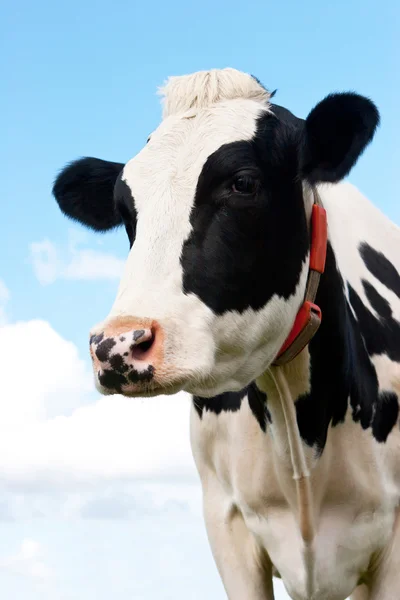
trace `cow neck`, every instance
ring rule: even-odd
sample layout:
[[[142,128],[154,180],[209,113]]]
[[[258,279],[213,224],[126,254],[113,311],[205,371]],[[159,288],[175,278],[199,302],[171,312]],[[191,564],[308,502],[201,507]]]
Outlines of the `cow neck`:
[[[295,358],[313,338],[321,323],[322,316],[320,307],[314,303],[317,294],[321,276],[325,268],[327,248],[327,216],[318,192],[314,187],[313,192],[314,200],[310,223],[310,248],[309,271],[304,301],[297,314],[291,330],[273,363],[274,367],[286,364]]]

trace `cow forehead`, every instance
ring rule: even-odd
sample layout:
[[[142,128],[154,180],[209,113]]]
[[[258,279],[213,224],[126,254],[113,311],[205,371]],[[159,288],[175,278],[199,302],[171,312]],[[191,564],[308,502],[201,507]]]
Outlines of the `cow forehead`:
[[[138,213],[148,210],[156,204],[158,209],[166,208],[171,215],[171,201],[179,204],[178,211],[190,207],[194,199],[197,182],[203,167],[209,156],[224,145],[239,141],[249,141],[256,135],[258,119],[263,112],[269,111],[269,107],[248,99],[236,99],[216,104],[209,108],[194,112],[187,112],[181,115],[166,118],[155,131],[142,151],[127,163],[123,171],[122,178],[130,188]],[[162,199],[169,200],[167,207],[162,207]]]

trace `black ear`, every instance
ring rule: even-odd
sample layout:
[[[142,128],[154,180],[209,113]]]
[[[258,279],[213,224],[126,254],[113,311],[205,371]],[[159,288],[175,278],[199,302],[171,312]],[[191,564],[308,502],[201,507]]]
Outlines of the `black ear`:
[[[97,231],[105,231],[122,224],[121,216],[115,209],[113,194],[116,181],[125,164],[106,161],[90,157],[86,157],[75,161],[66,166],[55,180],[52,191],[62,212],[69,217]]]
[[[372,139],[380,120],[378,110],[372,101],[354,93],[339,93],[329,95],[312,110],[305,121],[300,148],[300,167],[302,177],[312,184],[319,182],[338,182],[348,174],[366,147]]]

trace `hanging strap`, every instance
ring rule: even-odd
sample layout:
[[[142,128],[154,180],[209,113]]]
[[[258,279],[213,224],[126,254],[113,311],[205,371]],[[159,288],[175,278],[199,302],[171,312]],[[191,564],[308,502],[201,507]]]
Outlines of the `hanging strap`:
[[[290,391],[283,369],[276,369],[270,368],[269,373],[276,387],[283,413],[292,468],[296,488],[297,502],[297,520],[303,544],[303,557],[306,575],[306,590],[308,597],[311,597],[315,588],[315,550],[314,546],[315,532],[315,524],[310,475],[305,456],[300,434],[297,423],[295,404]]]
[[[295,358],[311,340],[319,328],[322,318],[321,309],[315,304],[315,300],[319,285],[321,276],[324,271],[326,258],[327,244],[327,221],[326,212],[322,204],[321,199],[317,190],[313,188],[314,203],[312,209],[310,232],[311,237],[310,248],[310,258],[308,278],[304,302],[298,312],[294,324],[290,333],[280,350],[273,364],[275,366],[286,364]]]

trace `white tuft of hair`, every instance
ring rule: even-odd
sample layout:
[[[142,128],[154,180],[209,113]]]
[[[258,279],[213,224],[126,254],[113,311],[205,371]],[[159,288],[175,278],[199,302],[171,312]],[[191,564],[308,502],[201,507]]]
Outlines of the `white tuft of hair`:
[[[163,117],[181,114],[192,110],[196,111],[213,105],[221,101],[243,98],[257,101],[265,105],[268,101],[271,95],[255,78],[248,74],[232,68],[224,68],[205,71],[200,71],[187,75],[169,77],[164,85],[157,91],[163,98]]]

